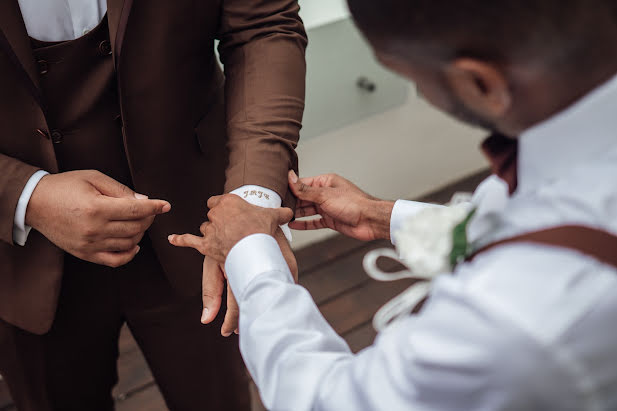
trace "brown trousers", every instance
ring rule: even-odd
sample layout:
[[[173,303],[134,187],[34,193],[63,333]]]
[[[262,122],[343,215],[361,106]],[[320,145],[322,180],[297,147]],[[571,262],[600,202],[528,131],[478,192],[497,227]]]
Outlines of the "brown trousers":
[[[67,255],[65,259],[65,271],[57,314],[51,331],[43,336],[34,335],[0,321],[0,372],[5,378],[18,409],[25,411],[71,410],[78,411],[113,410],[112,389],[117,382],[118,337],[125,321],[142,350],[170,410],[250,410],[248,377],[240,358],[237,337],[224,338],[220,336],[221,314],[215,325],[204,326],[200,324],[201,297],[189,298],[177,295],[168,283],[146,238],[136,259],[122,268],[113,269],[88,263]]]

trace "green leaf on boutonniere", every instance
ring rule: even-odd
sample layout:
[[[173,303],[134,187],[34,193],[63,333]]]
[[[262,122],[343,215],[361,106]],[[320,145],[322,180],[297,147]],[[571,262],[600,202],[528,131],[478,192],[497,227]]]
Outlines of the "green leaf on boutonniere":
[[[453,237],[452,250],[450,256],[450,264],[453,271],[456,266],[464,261],[469,256],[472,251],[472,247],[467,238],[467,227],[471,220],[475,214],[476,210],[474,208],[464,220],[455,227],[452,233]]]

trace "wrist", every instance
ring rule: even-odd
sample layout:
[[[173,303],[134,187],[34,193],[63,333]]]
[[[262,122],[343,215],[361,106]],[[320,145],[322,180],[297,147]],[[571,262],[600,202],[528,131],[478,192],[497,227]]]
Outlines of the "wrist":
[[[376,199],[369,199],[365,206],[366,214],[365,216],[368,223],[375,235],[377,239],[390,239],[390,223],[393,207],[394,209],[394,202],[387,201]]]
[[[45,187],[51,175],[45,175],[40,180],[32,193],[27,205],[25,217],[25,223],[26,225],[35,229],[38,229],[41,213],[45,208]]]

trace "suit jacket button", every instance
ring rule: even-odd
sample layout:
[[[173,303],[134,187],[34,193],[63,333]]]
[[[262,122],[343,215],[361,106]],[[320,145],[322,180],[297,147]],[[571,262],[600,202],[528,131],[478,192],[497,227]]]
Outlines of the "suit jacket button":
[[[45,60],[38,60],[37,63],[39,71],[40,74],[43,75],[47,74],[49,70],[49,66],[47,61]]]
[[[63,139],[63,136],[61,132],[57,130],[53,130],[51,133],[51,139],[54,144],[58,144],[62,143]]]
[[[51,139],[51,137],[48,131],[41,129],[37,129],[36,132],[41,136],[46,139]]]
[[[99,47],[99,53],[103,56],[107,56],[112,54],[112,50],[110,41],[108,40],[104,40],[100,42]]]

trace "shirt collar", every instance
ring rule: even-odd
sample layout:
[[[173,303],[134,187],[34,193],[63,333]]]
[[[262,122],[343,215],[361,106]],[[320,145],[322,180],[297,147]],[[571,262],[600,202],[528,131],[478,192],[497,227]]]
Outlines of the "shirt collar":
[[[558,178],[572,168],[599,157],[608,150],[617,146],[617,75],[599,87],[565,110],[543,122],[525,131],[519,138],[518,190],[523,191],[531,190],[541,184]]]

